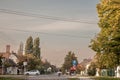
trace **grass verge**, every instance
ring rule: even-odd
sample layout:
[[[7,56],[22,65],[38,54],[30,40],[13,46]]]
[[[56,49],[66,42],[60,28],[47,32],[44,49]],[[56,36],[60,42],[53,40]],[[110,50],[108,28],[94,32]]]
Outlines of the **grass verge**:
[[[70,78],[67,80],[80,80],[77,78]]]
[[[120,78],[107,77],[96,77],[91,79],[95,80],[120,80]]]
[[[0,77],[0,80],[23,80],[25,79],[20,79],[9,77]]]

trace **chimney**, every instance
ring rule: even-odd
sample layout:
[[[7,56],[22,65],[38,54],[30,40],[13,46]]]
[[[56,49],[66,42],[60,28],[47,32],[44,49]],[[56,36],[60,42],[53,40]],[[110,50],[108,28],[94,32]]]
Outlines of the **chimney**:
[[[6,45],[6,53],[10,53],[10,45]]]

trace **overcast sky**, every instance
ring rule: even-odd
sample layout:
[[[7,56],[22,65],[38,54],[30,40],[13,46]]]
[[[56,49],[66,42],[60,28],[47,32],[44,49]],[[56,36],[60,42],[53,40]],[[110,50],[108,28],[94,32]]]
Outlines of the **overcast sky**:
[[[94,56],[95,52],[91,50],[88,46],[90,42],[90,41],[99,31],[98,24],[97,26],[98,19],[97,15],[96,4],[99,3],[99,0],[0,0],[0,48],[0,52],[4,52],[5,50],[5,46],[8,44],[12,45],[11,46],[11,50],[17,51],[20,43],[21,41],[25,44],[26,39],[31,35],[33,38],[40,37],[40,41],[41,53],[42,58],[47,60],[56,65],[59,66],[63,63],[65,55],[70,51],[74,52],[78,58],[79,62],[85,58],[90,58]],[[7,11],[8,12],[2,11],[3,9]],[[21,12],[23,14],[18,14]],[[15,14],[14,10],[15,11],[17,12]],[[50,19],[46,19],[46,17],[48,18]],[[20,30],[22,31],[17,31]]]

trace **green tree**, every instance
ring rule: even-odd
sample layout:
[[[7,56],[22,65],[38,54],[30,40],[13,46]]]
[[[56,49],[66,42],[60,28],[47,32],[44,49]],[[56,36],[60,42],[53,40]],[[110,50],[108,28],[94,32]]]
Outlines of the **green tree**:
[[[25,55],[25,59],[27,62],[27,69],[29,70],[38,69],[38,66],[41,66],[42,63],[40,59],[38,59],[32,54],[27,54]]]
[[[105,54],[101,53],[97,53],[94,58],[94,62],[97,68],[103,69],[108,68],[113,68],[117,65],[115,64],[116,62],[116,58],[117,58],[115,54],[113,53]]]
[[[40,59],[40,46],[39,48],[40,44],[40,40],[38,36],[34,41],[33,50],[33,54],[35,57]]]
[[[29,39],[26,40],[25,50],[25,54],[29,54],[33,53],[33,38],[31,36],[27,38]]]
[[[64,60],[64,63],[62,67],[63,71],[67,70],[71,70],[69,69],[74,65],[72,64],[73,60],[77,60],[76,61],[78,65],[78,61],[77,58],[74,53],[73,54],[70,50],[70,53],[69,51]]]
[[[105,61],[104,61],[105,59],[106,60],[108,64],[107,63],[106,67],[111,65],[112,67],[116,65],[115,64],[118,64],[119,66],[120,60],[120,0],[100,0],[101,2],[97,5],[98,15],[100,19],[98,24],[100,28],[101,29],[99,33],[95,38],[91,40],[91,46],[90,44],[91,50],[92,48],[95,52],[96,50],[97,55],[99,52],[100,59],[102,62],[102,58],[107,57],[104,59],[103,60],[103,63],[101,62],[102,65]],[[114,55],[113,62],[110,61],[108,57],[111,57],[111,55]],[[114,65],[113,63],[114,62]]]

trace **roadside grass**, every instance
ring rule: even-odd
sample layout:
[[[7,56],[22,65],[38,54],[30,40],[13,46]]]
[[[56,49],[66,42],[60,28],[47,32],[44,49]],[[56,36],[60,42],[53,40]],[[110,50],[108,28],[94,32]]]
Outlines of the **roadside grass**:
[[[21,79],[9,77],[0,77],[0,80],[23,80],[25,79]]]
[[[91,79],[95,80],[120,80],[120,78],[108,77],[95,77]]]
[[[67,80],[80,80],[77,78],[70,78]]]
[[[90,80],[120,80],[120,78],[107,77],[91,77]],[[77,78],[76,78],[70,78],[67,80],[81,80]],[[83,80],[89,80],[87,79],[81,79]]]

